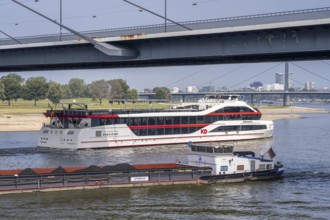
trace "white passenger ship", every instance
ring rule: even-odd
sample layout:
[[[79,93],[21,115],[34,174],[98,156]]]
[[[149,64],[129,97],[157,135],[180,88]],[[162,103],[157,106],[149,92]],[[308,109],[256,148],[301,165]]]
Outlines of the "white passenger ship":
[[[50,124],[46,125],[41,128],[38,144],[41,147],[76,149],[88,149],[145,146],[158,145],[185,144],[189,141],[196,143],[231,141],[248,140],[272,137],[273,133],[273,122],[261,120],[261,112],[240,100],[238,96],[207,96],[197,102],[191,103],[185,103],[175,106],[171,109],[145,110],[135,109],[115,110],[90,110],[87,105],[81,105],[72,103],[62,110],[48,110],[45,114],[46,117],[50,117]]]

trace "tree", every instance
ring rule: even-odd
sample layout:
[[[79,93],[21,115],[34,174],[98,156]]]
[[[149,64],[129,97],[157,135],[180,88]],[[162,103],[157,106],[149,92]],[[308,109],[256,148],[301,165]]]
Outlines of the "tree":
[[[89,89],[90,95],[91,95],[93,99],[99,99],[100,105],[102,105],[102,99],[107,97],[108,96],[109,96],[110,91],[110,87],[109,83],[108,83],[104,80],[97,80],[99,81],[94,81],[90,84]]]
[[[109,80],[108,83],[109,83],[111,87],[110,92],[111,90],[110,94],[110,98],[115,99],[120,99],[124,97],[124,95],[123,90],[119,81],[117,80]]]
[[[1,81],[4,85],[4,100],[7,100],[9,107],[11,104],[11,100],[17,100],[21,95],[21,82],[22,78],[19,75],[15,74],[9,74],[1,79]]]
[[[54,105],[55,103],[55,106],[60,103],[60,99],[62,98],[62,94],[61,85],[58,83],[54,82],[50,82],[48,85],[47,99],[48,98]]]
[[[128,99],[138,99],[138,93],[136,89],[128,89],[127,96]]]
[[[5,86],[0,80],[0,98],[2,101],[5,100],[6,96],[5,95]]]
[[[34,104],[36,107],[36,102],[40,100],[45,99],[48,91],[48,86],[47,81],[45,77],[32,77],[28,79],[27,78],[24,88],[24,94],[23,98],[29,100],[34,100]]]
[[[170,90],[168,88],[164,87],[155,87],[153,90],[153,91],[155,94],[155,99],[169,99],[170,97]]]
[[[85,83],[83,79],[76,78],[72,78],[68,83],[69,90],[71,95],[72,95],[72,98],[76,98],[83,97],[84,93],[86,89],[86,87]]]
[[[72,95],[70,91],[69,87],[66,83],[66,85],[61,85],[61,90],[62,98],[64,98],[68,99],[72,97]]]
[[[124,99],[128,94],[129,86],[127,84],[126,80],[120,79],[115,79],[115,81],[118,81],[121,86],[121,88],[123,93]]]

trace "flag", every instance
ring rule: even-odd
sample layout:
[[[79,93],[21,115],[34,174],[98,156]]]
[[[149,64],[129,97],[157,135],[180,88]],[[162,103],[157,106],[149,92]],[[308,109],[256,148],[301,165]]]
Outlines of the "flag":
[[[273,159],[276,155],[274,151],[272,150],[272,146],[267,152],[270,158]]]

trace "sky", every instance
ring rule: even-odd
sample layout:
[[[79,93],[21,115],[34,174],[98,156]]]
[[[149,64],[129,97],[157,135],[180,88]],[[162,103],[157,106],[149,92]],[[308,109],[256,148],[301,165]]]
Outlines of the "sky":
[[[118,78],[125,79],[131,88],[135,88],[142,92],[144,88],[152,88],[158,86],[165,86],[170,88],[176,86],[184,91],[187,86],[204,86],[211,85],[218,89],[224,86],[233,89],[248,87],[253,81],[260,81],[265,84],[275,83],[275,72],[284,72],[284,63],[274,62],[270,63],[250,63],[234,64],[158,67],[82,70],[45,71],[31,72],[16,72],[26,78],[37,76],[44,76],[50,80],[65,84],[72,78],[83,78],[87,84],[100,79],[114,79]],[[326,7],[330,7],[330,0],[167,0],[167,17],[177,22],[247,15],[294,10]],[[139,11],[139,9],[120,0],[62,0],[62,14],[63,24],[77,31],[84,31],[156,24],[161,24],[165,21],[145,11]],[[0,0],[0,30],[14,37],[18,37],[59,33],[59,27],[9,0]],[[302,87],[306,81],[315,81],[317,88],[330,87],[330,61],[326,60],[316,61],[295,62],[290,64],[290,70],[293,74],[294,87]],[[60,20],[60,0],[18,0],[24,4],[58,21]],[[130,0],[133,2],[159,14],[163,15],[165,10],[165,0]],[[7,37],[0,33],[0,40]],[[9,73],[0,72],[0,77]]]

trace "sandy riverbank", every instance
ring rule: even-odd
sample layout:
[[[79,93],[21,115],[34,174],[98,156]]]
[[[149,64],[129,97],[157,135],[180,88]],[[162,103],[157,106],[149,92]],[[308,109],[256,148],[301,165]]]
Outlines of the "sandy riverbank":
[[[34,113],[16,114],[0,113],[0,132],[11,131],[36,131],[40,129],[44,123],[49,123],[49,119],[45,118],[43,114],[39,113]],[[275,120],[291,118],[299,118],[303,117],[299,114],[326,113],[330,113],[325,109],[310,108],[298,107],[276,108],[272,107],[258,107],[263,114],[262,119],[265,120]]]

